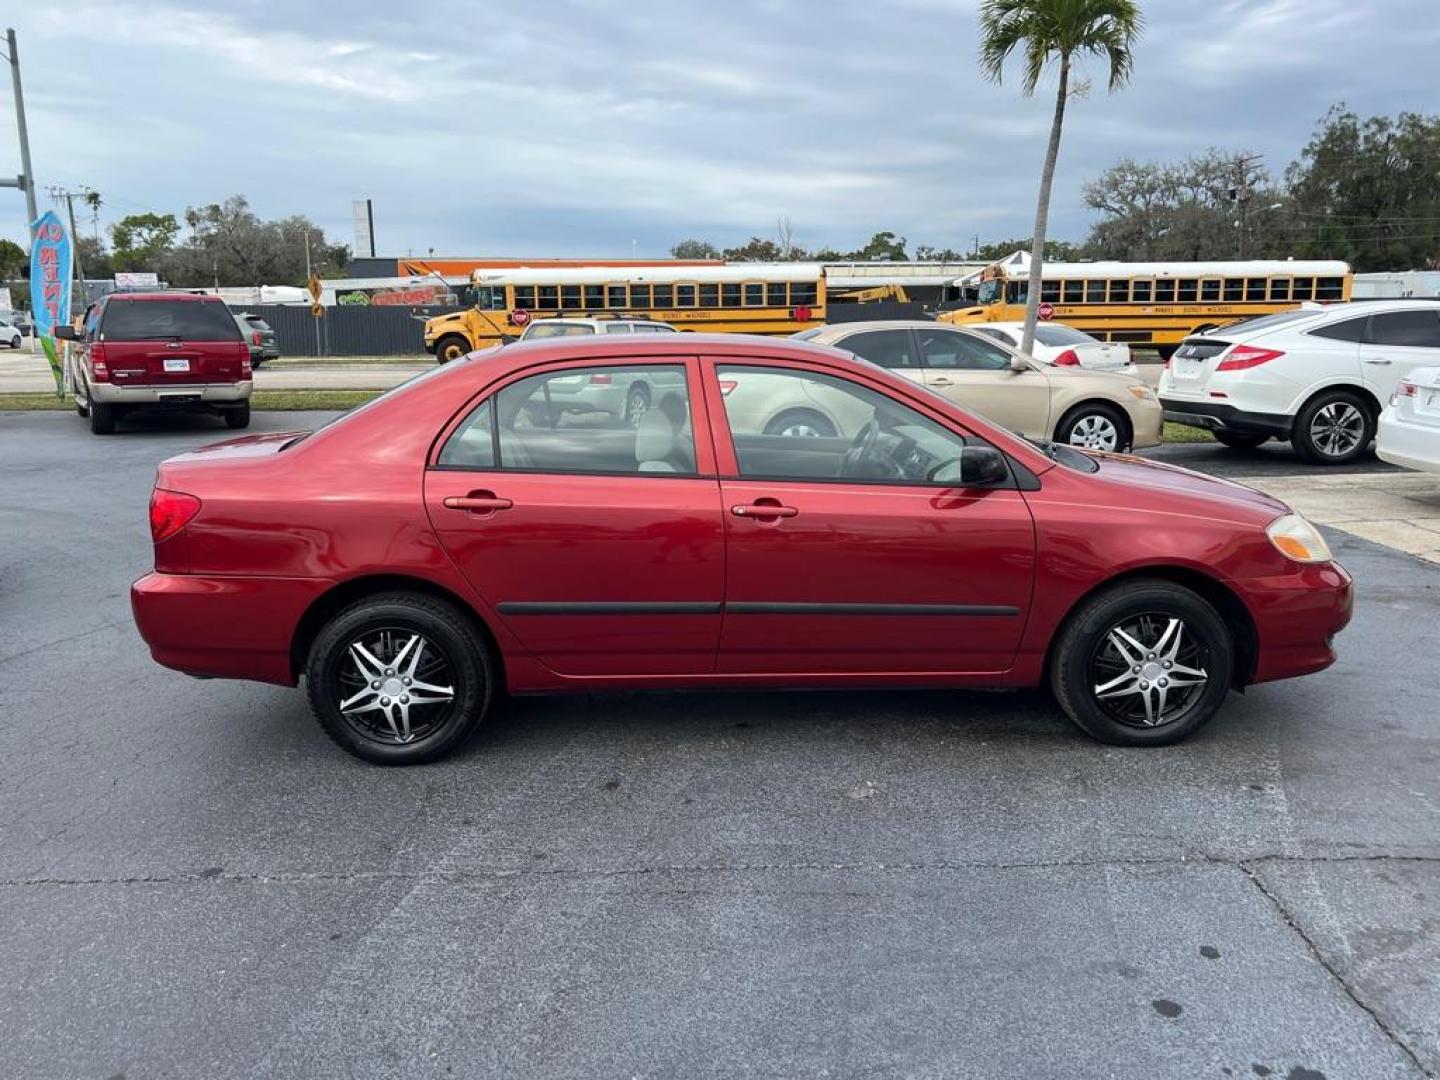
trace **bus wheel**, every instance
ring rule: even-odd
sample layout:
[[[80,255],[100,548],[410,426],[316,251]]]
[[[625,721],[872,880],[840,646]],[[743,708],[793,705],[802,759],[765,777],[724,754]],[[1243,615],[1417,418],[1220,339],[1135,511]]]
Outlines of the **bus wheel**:
[[[469,343],[465,338],[455,335],[450,335],[440,339],[435,350],[435,354],[439,363],[444,364],[467,354],[470,350]]]

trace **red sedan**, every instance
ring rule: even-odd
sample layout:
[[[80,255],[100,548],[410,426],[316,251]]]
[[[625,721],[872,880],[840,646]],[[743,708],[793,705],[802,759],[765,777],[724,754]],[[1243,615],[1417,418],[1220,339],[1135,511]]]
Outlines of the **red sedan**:
[[[1172,744],[1206,722],[1232,688],[1319,671],[1333,662],[1332,639],[1351,617],[1351,580],[1315,529],[1279,501],[1233,483],[1127,456],[1095,454],[1015,437],[920,386],[838,351],[790,341],[692,334],[549,341],[480,353],[417,378],[316,432],[244,436],[163,462],[150,508],[156,568],[132,587],[134,617],[157,662],[187,673],[296,685],[303,675],[314,715],[339,746],[373,762],[397,764],[436,759],[473,731],[496,694],[709,687],[1032,687],[1048,681],[1065,713],[1095,738],[1126,745]]]

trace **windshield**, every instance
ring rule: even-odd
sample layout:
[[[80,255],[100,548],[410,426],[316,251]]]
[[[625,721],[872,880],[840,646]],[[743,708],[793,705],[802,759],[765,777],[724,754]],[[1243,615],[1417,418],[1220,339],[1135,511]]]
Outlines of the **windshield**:
[[[981,282],[977,291],[977,303],[982,305],[996,303],[1001,298],[1002,290],[1002,282],[995,280]]]

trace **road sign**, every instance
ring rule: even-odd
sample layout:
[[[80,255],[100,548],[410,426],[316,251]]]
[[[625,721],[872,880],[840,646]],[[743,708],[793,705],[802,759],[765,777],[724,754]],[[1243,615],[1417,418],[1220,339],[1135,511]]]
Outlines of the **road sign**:
[[[516,309],[511,314],[510,318],[513,325],[525,327],[531,319],[530,313],[525,309]]]
[[[1037,313],[1040,320],[1048,320],[1052,318],[1054,314],[1054,308],[1052,304],[1048,303],[1043,303],[1039,305]]]
[[[312,273],[309,278],[306,287],[311,296],[313,301],[318,305],[322,297],[323,287],[322,283],[316,274]]]

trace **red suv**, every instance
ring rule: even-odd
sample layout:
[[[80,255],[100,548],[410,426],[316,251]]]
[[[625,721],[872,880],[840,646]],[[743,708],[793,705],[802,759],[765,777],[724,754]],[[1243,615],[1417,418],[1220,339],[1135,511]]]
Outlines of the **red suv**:
[[[82,327],[57,327],[57,337],[73,341],[67,362],[78,414],[88,418],[95,434],[112,434],[119,419],[132,410],[153,409],[205,411],[222,415],[230,428],[243,429],[249,425],[252,376],[250,348],[229,308],[218,297],[185,293],[113,293],[99,300],[86,311]]]

